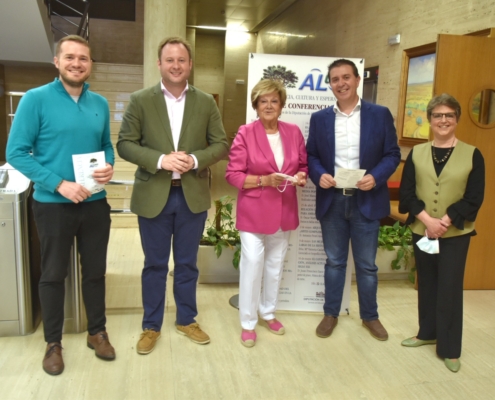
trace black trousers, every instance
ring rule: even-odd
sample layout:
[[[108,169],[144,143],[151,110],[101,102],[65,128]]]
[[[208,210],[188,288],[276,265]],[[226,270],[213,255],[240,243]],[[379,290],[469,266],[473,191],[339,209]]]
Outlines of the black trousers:
[[[471,235],[465,235],[439,240],[439,254],[429,254],[422,251],[414,244],[414,249],[418,276],[418,296],[419,330],[417,337],[422,340],[437,340],[437,346],[436,350],[439,357],[444,358],[459,358],[461,354],[463,318],[463,286],[465,266]],[[413,234],[413,240],[415,244],[423,236]]]
[[[39,284],[39,290],[45,339],[47,343],[61,342],[64,316],[65,279],[70,265],[70,253],[74,238],[76,236],[80,257],[82,280],[82,291],[88,322],[88,334],[94,334],[105,329],[106,320],[105,313],[105,282],[107,247],[110,233],[110,208],[105,198],[100,200],[78,203],[49,203],[33,202],[33,212],[40,240],[41,254],[41,276]]]

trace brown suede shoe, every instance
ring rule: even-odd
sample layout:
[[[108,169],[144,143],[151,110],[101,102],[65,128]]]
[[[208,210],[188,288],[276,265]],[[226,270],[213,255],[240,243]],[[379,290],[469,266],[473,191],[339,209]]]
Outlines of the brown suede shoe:
[[[42,363],[43,369],[45,372],[51,375],[58,375],[62,373],[64,369],[64,364],[62,356],[62,345],[58,342],[53,342],[47,344],[45,355]]]
[[[208,335],[201,329],[198,323],[193,323],[186,326],[176,325],[176,330],[179,334],[187,336],[189,339],[195,343],[204,345],[210,343],[210,339]]]
[[[108,335],[106,331],[102,331],[92,335],[88,334],[87,339],[87,346],[91,349],[95,349],[95,354],[98,358],[109,361],[114,360],[116,356],[115,351],[109,341]]]
[[[161,336],[160,331],[157,332],[153,329],[145,329],[141,335],[136,347],[137,353],[143,355],[148,354],[154,350],[157,341]]]
[[[385,341],[388,340],[388,334],[386,330],[378,319],[374,320],[368,321],[362,321],[363,326],[369,330],[371,335],[376,339],[381,341]]]
[[[329,337],[338,323],[338,318],[331,316],[329,316],[325,315],[320,323],[316,329],[316,334],[318,337],[325,338]]]

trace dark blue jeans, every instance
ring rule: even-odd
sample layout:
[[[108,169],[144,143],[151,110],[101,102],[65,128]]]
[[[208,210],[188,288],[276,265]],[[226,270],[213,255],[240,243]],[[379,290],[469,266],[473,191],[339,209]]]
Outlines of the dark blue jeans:
[[[153,218],[138,217],[142,245],[145,256],[144,268],[142,272],[142,294],[144,313],[142,328],[160,331],[164,317],[165,295],[169,256],[173,244],[174,267],[174,281],[173,290],[177,309],[176,318],[177,325],[188,325],[194,322],[197,315],[196,294],[196,286],[199,273],[197,267],[197,254],[207,215],[206,211],[196,214],[191,212],[188,207],[181,187],[171,187],[168,200],[164,208],[159,215]]]
[[[350,239],[355,265],[361,319],[368,321],[378,319],[377,302],[376,298],[377,292],[377,269],[375,260],[378,242],[379,220],[368,220],[360,211],[357,204],[357,196],[345,196],[339,193],[335,193],[330,208],[320,221],[321,225],[323,242],[327,258],[325,266],[325,298],[324,311],[325,315],[338,317],[341,307],[346,271]]]

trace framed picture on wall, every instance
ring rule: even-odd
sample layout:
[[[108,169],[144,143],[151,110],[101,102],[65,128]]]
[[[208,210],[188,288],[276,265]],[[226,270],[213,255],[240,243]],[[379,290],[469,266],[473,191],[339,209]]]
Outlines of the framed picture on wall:
[[[426,106],[431,99],[433,94],[433,86],[435,69],[436,47],[436,43],[431,43],[426,45],[404,50],[403,54],[399,98],[399,105],[397,117],[397,131],[399,139],[399,144],[405,146],[410,146],[427,141],[429,137],[429,124],[426,115]]]

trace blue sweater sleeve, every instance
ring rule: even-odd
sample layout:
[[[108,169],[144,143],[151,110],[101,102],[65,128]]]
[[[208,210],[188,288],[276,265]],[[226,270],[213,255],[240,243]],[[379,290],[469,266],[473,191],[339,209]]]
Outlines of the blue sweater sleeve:
[[[38,99],[37,93],[29,91],[22,98],[17,109],[8,140],[6,154],[7,161],[16,169],[20,171],[31,180],[44,188],[48,191],[54,192],[57,186],[62,180],[62,178],[45,167],[34,159],[31,155],[35,141],[40,130],[41,120],[41,99]]]

